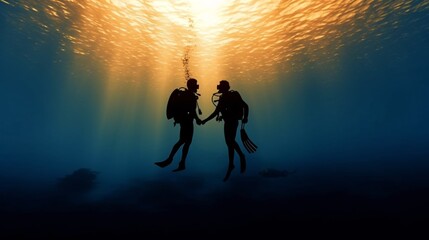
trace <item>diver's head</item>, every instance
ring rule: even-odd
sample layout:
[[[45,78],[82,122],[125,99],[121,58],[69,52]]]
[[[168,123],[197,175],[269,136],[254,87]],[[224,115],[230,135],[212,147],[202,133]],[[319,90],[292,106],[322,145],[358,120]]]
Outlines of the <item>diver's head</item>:
[[[219,91],[217,92],[221,93],[224,93],[228,91],[230,88],[229,82],[225,80],[221,80],[219,84],[218,86],[217,84],[217,88]]]
[[[188,79],[187,83],[187,87],[190,91],[195,92],[197,92],[197,89],[199,89],[199,85],[197,84],[197,80],[193,78],[189,78],[191,79]]]

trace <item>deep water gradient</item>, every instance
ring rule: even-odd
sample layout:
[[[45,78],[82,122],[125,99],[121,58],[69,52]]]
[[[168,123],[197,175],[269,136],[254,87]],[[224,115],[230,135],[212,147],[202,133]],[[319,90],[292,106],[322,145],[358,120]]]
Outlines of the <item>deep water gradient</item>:
[[[227,183],[221,182],[227,166],[227,155],[220,124],[213,121],[202,127],[196,126],[185,172],[171,173],[178,162],[178,154],[172,168],[160,169],[152,163],[164,159],[177,138],[178,128],[165,118],[164,105],[169,93],[157,96],[155,83],[126,81],[112,83],[116,94],[105,107],[105,89],[113,87],[104,80],[107,74],[98,62],[87,61],[70,51],[57,55],[62,36],[20,29],[11,18],[16,8],[0,1],[0,236],[36,238],[97,238],[106,236],[120,238],[134,236],[139,238],[170,237],[202,239],[257,236],[266,239],[299,236],[339,236],[345,239],[360,237],[370,238],[402,235],[408,237],[424,233],[429,214],[429,80],[429,16],[427,10],[403,16],[397,27],[379,24],[388,38],[381,38],[375,33],[369,33],[365,41],[345,41],[340,53],[334,61],[311,61],[303,52],[300,66],[285,72],[279,70],[271,80],[234,82],[234,77],[243,79],[239,71],[229,73],[231,85],[240,92],[250,106],[248,133],[259,148],[255,154],[248,154],[248,171],[242,176],[236,169]],[[85,187],[70,188],[60,182],[82,167],[97,173],[93,176],[76,181]],[[259,173],[268,168],[295,172],[287,176],[265,177]],[[213,106],[204,104],[204,117],[213,110]],[[155,97],[163,99],[159,109],[154,107]],[[202,99],[209,99],[211,92],[203,92]],[[184,82],[177,81],[167,85],[174,87]],[[71,71],[71,66],[78,66],[81,72]]]

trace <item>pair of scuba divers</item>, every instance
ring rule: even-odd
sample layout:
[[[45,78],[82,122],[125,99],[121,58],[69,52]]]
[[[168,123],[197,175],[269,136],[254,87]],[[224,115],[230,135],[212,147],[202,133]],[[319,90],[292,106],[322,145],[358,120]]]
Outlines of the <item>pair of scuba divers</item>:
[[[197,101],[199,95],[197,92],[199,86],[196,79],[190,78],[187,82],[187,89],[176,89],[171,95],[167,105],[167,119],[174,118],[175,122],[180,124],[180,135],[179,139],[172,149],[167,159],[163,161],[154,163],[162,168],[171,164],[174,156],[183,144],[182,152],[182,156],[178,166],[173,172],[185,170],[185,163],[193,135],[193,120],[195,119],[198,125],[204,124],[214,118],[218,121],[224,120],[224,133],[226,144],[228,148],[228,152],[229,162],[227,172],[223,180],[227,182],[234,167],[234,153],[237,152],[239,156],[241,173],[244,173],[246,169],[246,159],[244,154],[235,139],[240,119],[242,121],[241,134],[241,138],[246,149],[251,153],[255,151],[257,147],[248,137],[244,129],[244,125],[248,122],[249,107],[237,91],[230,90],[229,81],[223,80],[217,86],[218,92],[213,94],[212,101],[216,107],[213,113],[205,119],[201,121],[196,112],[197,107],[200,115],[201,114]]]

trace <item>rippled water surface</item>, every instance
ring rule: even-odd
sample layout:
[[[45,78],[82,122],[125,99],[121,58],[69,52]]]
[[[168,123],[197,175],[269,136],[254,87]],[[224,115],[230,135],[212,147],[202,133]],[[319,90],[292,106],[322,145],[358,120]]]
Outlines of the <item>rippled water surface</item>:
[[[0,0],[0,215],[0,233],[3,229],[37,238],[37,234],[57,232],[59,237],[75,232],[78,239],[93,234],[131,234],[178,237],[191,231],[199,237],[217,232],[221,238],[234,229],[238,236],[255,237],[254,229],[268,240],[295,229],[300,235],[311,227],[317,234],[334,230],[365,234],[379,229],[383,237],[397,229],[406,231],[421,219],[422,233],[427,233],[429,152],[429,0],[90,0]],[[207,118],[215,108],[210,99],[220,79],[227,79],[250,106],[246,132],[259,149],[253,154],[246,153],[247,171],[241,175],[238,160],[228,182],[222,182],[228,163],[228,153],[224,138],[223,124],[213,120],[202,126],[195,125],[193,139],[186,162],[186,171],[171,173],[180,160],[181,150],[176,153],[173,163],[164,169],[153,164],[166,159],[178,137],[180,128],[164,116],[168,97],[174,88],[184,86],[188,76],[197,77],[200,87],[198,101],[203,113],[200,118]],[[81,195],[68,194],[55,186],[58,181],[82,168],[98,172],[94,189]],[[243,146],[237,133],[237,143]],[[276,174],[261,174],[268,171]]]
[[[191,75],[215,81],[226,75],[233,75],[239,79],[246,79],[251,75],[254,79],[258,80],[254,73],[274,75],[279,72],[287,72],[301,67],[307,62],[322,61],[335,61],[345,45],[366,40],[370,36],[379,40],[396,38],[391,31],[400,25],[406,15],[427,14],[429,9],[429,1],[401,0],[384,1],[378,0],[305,0],[301,1],[283,0],[258,1],[254,0],[212,1],[190,0],[169,1],[117,0],[89,0],[85,1],[71,0],[1,0],[2,8],[12,8],[16,11],[6,11],[7,19],[27,33],[29,30],[61,35],[61,48],[57,51],[70,51],[79,55],[84,55],[98,62],[107,69],[110,75],[118,77],[125,72],[139,76],[150,73],[155,75],[161,71],[170,76],[183,77],[183,67],[189,70]],[[424,30],[428,30],[428,24],[424,24]],[[36,42],[44,39],[35,39]]]

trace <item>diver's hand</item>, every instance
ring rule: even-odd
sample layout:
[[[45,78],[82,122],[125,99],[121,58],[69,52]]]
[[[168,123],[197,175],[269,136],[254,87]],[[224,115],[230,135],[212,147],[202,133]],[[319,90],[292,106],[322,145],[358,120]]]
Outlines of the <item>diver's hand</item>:
[[[201,119],[197,118],[196,120],[196,124],[199,125],[203,124],[202,123]]]

